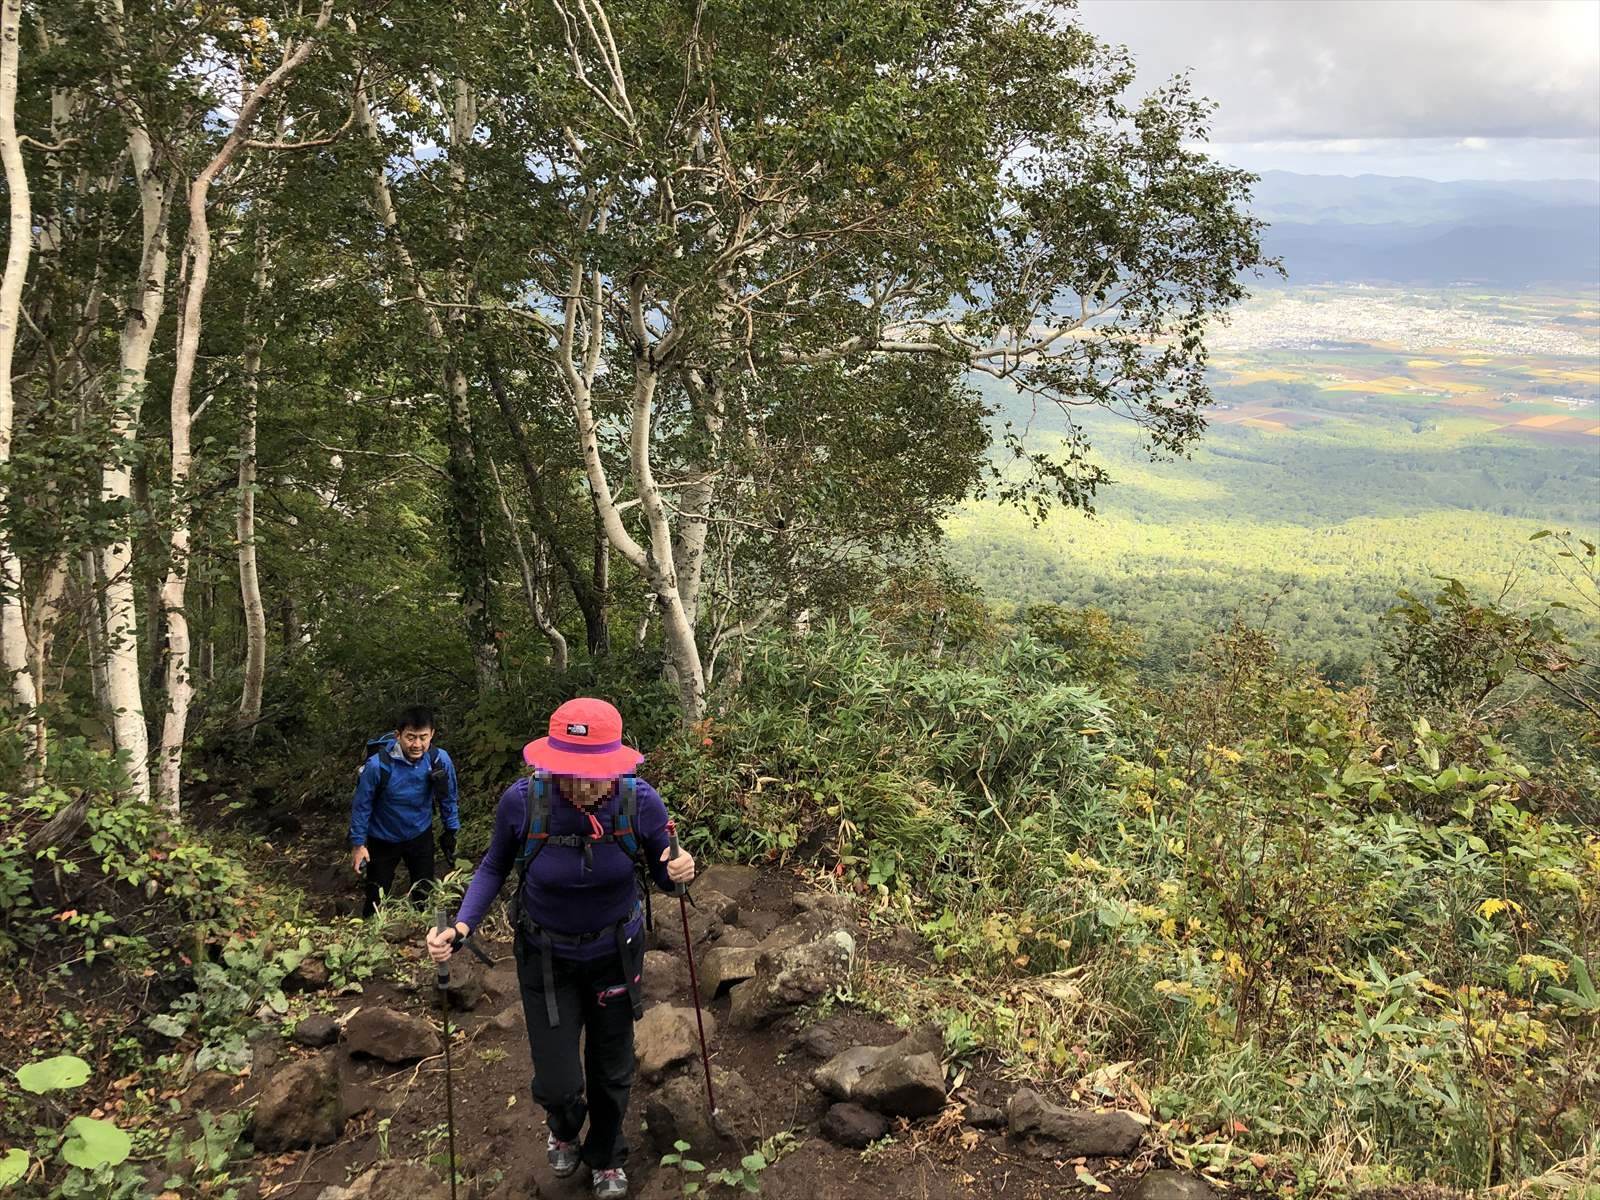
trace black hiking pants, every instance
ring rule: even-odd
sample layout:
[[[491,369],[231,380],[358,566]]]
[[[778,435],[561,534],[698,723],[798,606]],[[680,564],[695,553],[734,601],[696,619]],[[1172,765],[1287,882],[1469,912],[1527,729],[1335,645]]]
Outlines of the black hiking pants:
[[[623,1125],[635,1071],[633,1010],[624,988],[624,974],[620,956],[614,953],[590,961],[552,957],[552,971],[559,1021],[554,1027],[549,1024],[540,950],[519,937],[516,960],[534,1071],[531,1090],[534,1100],[545,1109],[550,1132],[561,1141],[578,1142],[587,1116],[589,1129],[581,1144],[580,1159],[594,1171],[623,1166],[628,1150]],[[585,1035],[582,1056],[579,1048],[580,1034]]]
[[[399,864],[404,861],[410,880],[407,896],[417,903],[425,905],[430,895],[435,876],[435,847],[432,826],[419,835],[405,842],[393,842],[371,839],[366,843],[370,856],[366,877],[366,893],[362,916],[372,916],[378,903],[380,892],[390,897],[394,896],[394,882]]]

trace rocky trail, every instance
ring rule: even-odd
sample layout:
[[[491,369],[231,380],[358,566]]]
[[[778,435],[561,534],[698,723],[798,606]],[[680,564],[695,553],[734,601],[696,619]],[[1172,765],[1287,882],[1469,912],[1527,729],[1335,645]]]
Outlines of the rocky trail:
[[[690,917],[719,1113],[709,1119],[678,903],[656,895],[653,943],[645,968],[646,1014],[637,1027],[638,1076],[629,1112],[631,1195],[651,1200],[681,1196],[692,1182],[702,1195],[828,1200],[1112,1195],[1130,1200],[1197,1200],[1214,1190],[1198,1177],[1162,1168],[1138,1113],[1063,1108],[973,1062],[952,1092],[937,1028],[904,1030],[829,998],[866,959],[916,956],[914,936],[880,937],[857,921],[850,898],[797,891],[795,880],[773,872],[718,865],[697,880]],[[308,959],[291,980],[316,1010],[291,1028],[263,1028],[249,1076],[201,1075],[184,1096],[189,1111],[227,1109],[255,1101],[253,1181],[243,1200],[447,1200],[445,1067],[438,991],[418,945],[399,944],[400,971],[359,994],[331,994],[321,963]],[[484,940],[493,968],[458,953],[448,990],[460,1196],[486,1200],[587,1198],[587,1170],[560,1181],[546,1167],[542,1113],[529,1097],[530,1062],[510,943]],[[659,1165],[680,1141],[702,1172]]]

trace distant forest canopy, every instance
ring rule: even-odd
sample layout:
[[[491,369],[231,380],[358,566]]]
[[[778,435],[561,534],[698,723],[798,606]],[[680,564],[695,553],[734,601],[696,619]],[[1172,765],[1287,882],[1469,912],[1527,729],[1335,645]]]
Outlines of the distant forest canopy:
[[[1570,599],[1558,565],[1531,536],[1544,528],[1571,529],[1593,540],[1600,529],[1600,438],[1581,434],[1562,440],[1514,436],[1493,427],[1534,411],[1597,413],[1595,408],[1563,409],[1532,388],[1494,417],[1425,395],[1329,390],[1327,383],[1296,382],[1290,374],[1314,375],[1344,361],[1337,349],[1250,353],[1234,363],[1241,376],[1273,359],[1294,364],[1284,378],[1240,384],[1217,382],[1208,431],[1185,459],[1154,462],[1136,428],[1108,413],[1084,410],[1076,416],[1110,482],[1094,497],[1094,516],[1064,511],[1037,525],[1025,513],[989,500],[972,501],[948,523],[950,559],[1005,613],[1043,602],[1102,609],[1142,633],[1141,661],[1162,676],[1186,669],[1190,654],[1238,617],[1273,633],[1288,654],[1313,664],[1331,678],[1353,682],[1378,654],[1382,617],[1403,587],[1431,593],[1445,576],[1460,579],[1479,594],[1533,607]],[[1062,413],[997,383],[982,388],[995,423],[1010,422],[1042,446],[1062,435]],[[1349,355],[1382,371],[1404,371],[1416,353],[1349,347]],[[1306,418],[1292,429],[1260,428],[1231,419],[1252,410]],[[1591,613],[1557,614],[1586,635],[1595,633]],[[1595,384],[1550,383],[1551,391],[1594,394]],[[1600,427],[1598,415],[1570,419]]]

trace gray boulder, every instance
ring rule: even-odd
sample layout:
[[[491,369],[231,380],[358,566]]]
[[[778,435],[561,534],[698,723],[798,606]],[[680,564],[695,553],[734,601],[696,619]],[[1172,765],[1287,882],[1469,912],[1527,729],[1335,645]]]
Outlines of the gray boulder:
[[[697,966],[698,979],[702,1001],[709,1003],[723,992],[755,975],[760,952],[754,946],[744,947],[730,946],[721,942],[707,952]]]
[[[697,894],[705,890],[719,892],[737,901],[743,901],[751,890],[757,876],[756,867],[728,864],[715,864],[698,873],[693,886]]]
[[[686,963],[682,955],[659,950],[646,950],[642,975],[642,991],[645,1002],[649,1003],[687,997],[689,992],[689,977]]]
[[[945,1104],[945,1079],[943,1069],[937,1057],[928,1053],[899,1053],[895,1047],[881,1053],[875,1064],[858,1080],[850,1097],[860,1104],[891,1116],[922,1117],[939,1112]]]
[[[814,1070],[811,1075],[811,1081],[818,1090],[836,1100],[847,1101],[852,1099],[857,1085],[861,1078],[877,1064],[882,1048],[863,1046],[853,1046],[841,1052]]]
[[[755,976],[733,988],[731,1018],[735,1027],[747,1029],[761,1028],[848,981],[855,948],[854,937],[842,930],[836,930],[817,940],[775,952],[765,951],[759,957]]]
[[[253,1121],[252,1141],[259,1151],[274,1152],[330,1144],[338,1140],[345,1121],[336,1056],[324,1054],[286,1065],[273,1073],[259,1095]]]
[[[707,887],[702,883],[695,887],[692,896],[692,901],[695,911],[714,916],[725,925],[737,925],[740,910],[737,902],[726,894],[716,889]]]
[[[670,1069],[700,1056],[699,1032],[694,1009],[662,1005],[651,1007],[635,1025],[635,1049],[638,1071],[647,1081],[656,1082]],[[707,1045],[713,1044],[715,1035],[715,1019],[710,1013],[701,1013]]]
[[[348,1020],[345,1029],[346,1041],[351,1052],[370,1056],[391,1064],[402,1064],[439,1054],[442,1050],[441,1040],[427,1021],[389,1008],[364,1008]]]
[[[1035,1146],[1041,1141],[1050,1143],[1049,1152],[1057,1157],[1122,1157],[1134,1153],[1144,1136],[1144,1126],[1126,1112],[1069,1110],[1046,1101],[1030,1088],[1022,1088],[1013,1095],[1008,1105],[1008,1121],[1010,1134]]]
[[[282,990],[289,993],[325,990],[330,980],[328,969],[322,959],[314,957],[306,957],[283,978]]]
[[[762,1131],[759,1121],[760,1102],[752,1089],[737,1073],[714,1067],[712,1075],[718,1110],[714,1124],[708,1113],[704,1080],[698,1073],[681,1074],[669,1080],[649,1098],[645,1112],[649,1136],[657,1152],[663,1154],[672,1151],[675,1141],[684,1140],[700,1155],[711,1155],[722,1149],[750,1147],[760,1141]]]
[[[830,1107],[821,1125],[821,1131],[824,1137],[838,1145],[853,1149],[863,1149],[886,1134],[889,1122],[882,1116],[854,1103],[846,1102],[836,1104]]]
[[[484,995],[485,990],[482,973],[478,965],[465,953],[456,953],[450,958],[448,981],[444,990],[449,1007],[457,1011],[470,1011],[476,1007]],[[430,962],[428,973],[430,986],[434,980],[434,970]]]

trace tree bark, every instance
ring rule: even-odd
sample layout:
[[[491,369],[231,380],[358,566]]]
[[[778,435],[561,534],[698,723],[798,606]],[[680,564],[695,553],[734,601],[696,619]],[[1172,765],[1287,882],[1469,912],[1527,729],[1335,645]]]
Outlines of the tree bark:
[[[265,231],[258,221],[256,233],[256,262],[254,274],[254,302],[247,317],[248,339],[244,362],[238,481],[238,509],[236,521],[239,579],[246,642],[243,684],[237,725],[250,729],[252,737],[261,712],[267,650],[266,616],[260,585],[257,558],[255,515],[255,493],[257,473],[257,431],[260,365],[265,341],[262,304],[268,285],[268,248]]]
[[[4,273],[0,283],[0,469],[10,462],[14,419],[12,369],[24,282],[27,272],[33,237],[31,199],[15,119],[18,82],[21,0],[5,0],[0,12],[0,155],[9,196],[9,238]],[[46,732],[38,711],[38,688],[29,659],[21,566],[7,531],[0,528],[0,664],[7,673],[10,695],[26,716],[31,744],[31,769],[35,776],[43,773]],[[0,507],[7,499],[0,483]]]

